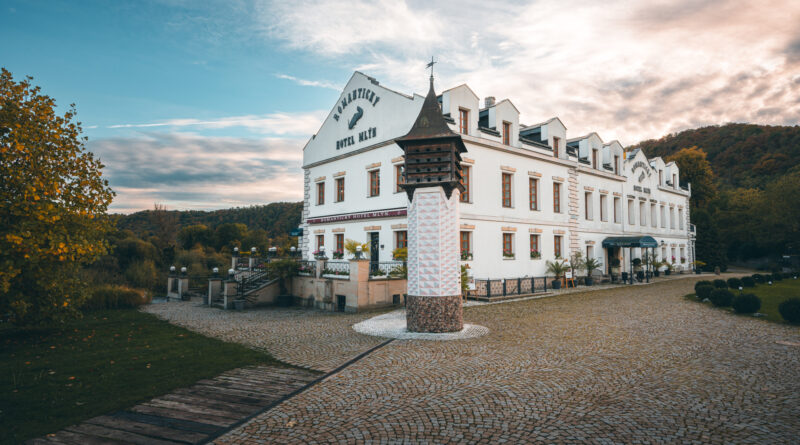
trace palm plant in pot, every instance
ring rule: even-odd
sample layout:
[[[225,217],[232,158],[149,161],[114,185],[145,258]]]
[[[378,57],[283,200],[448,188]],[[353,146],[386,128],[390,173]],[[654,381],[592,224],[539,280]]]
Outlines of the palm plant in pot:
[[[585,279],[585,283],[588,287],[593,285],[593,279],[592,277],[593,271],[598,269],[601,267],[601,263],[595,258],[588,258],[583,261],[583,267],[586,271],[587,275]]]
[[[553,289],[560,289],[561,285],[561,278],[564,274],[569,268],[565,260],[561,259],[556,259],[558,260],[552,262],[548,260],[546,263],[546,270],[548,274],[552,274],[556,277],[551,283]]]

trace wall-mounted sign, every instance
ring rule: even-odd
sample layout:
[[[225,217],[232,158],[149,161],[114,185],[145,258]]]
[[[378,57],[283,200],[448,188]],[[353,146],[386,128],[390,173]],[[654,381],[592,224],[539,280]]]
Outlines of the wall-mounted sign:
[[[367,212],[352,213],[346,214],[313,218],[309,218],[305,221],[309,224],[317,224],[337,222],[353,220],[394,217],[401,216],[406,216],[408,209],[402,208],[403,209],[386,210]]]
[[[651,169],[649,165],[643,161],[638,161],[633,164],[631,172],[635,174],[636,168],[640,168],[643,170],[641,174],[638,179],[639,182],[642,182],[646,175],[648,178],[651,174]]]
[[[357,88],[348,93],[344,96],[338,105],[333,117],[338,122],[345,111],[347,111],[348,105],[354,101],[359,100],[369,103],[373,108],[380,101],[380,97],[368,88]],[[351,135],[336,141],[336,150],[354,145],[377,136],[377,127],[371,127],[362,131],[355,135]],[[365,110],[361,106],[357,105],[355,111],[346,121],[349,130],[353,130],[365,114]]]

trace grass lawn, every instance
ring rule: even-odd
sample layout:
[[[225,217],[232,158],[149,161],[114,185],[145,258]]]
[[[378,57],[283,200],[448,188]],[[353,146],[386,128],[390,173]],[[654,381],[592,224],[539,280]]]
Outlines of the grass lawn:
[[[200,335],[170,324],[151,315],[130,309],[89,312],[80,320],[72,321],[55,329],[0,327],[0,437],[0,443],[16,443],[46,434],[91,417],[128,407],[179,387],[188,386],[201,379],[215,376],[229,369],[261,363],[279,363],[267,354]]]
[[[766,315],[763,319],[780,323],[785,322],[779,312],[778,307],[781,302],[791,298],[800,298],[800,279],[796,280],[792,279],[784,279],[781,281],[775,281],[771,286],[765,283],[756,285],[754,288],[744,288],[742,293],[751,293],[757,295],[761,300],[761,307],[758,312]],[[696,294],[691,294],[686,297],[697,302]],[[730,289],[736,296],[740,291]],[[704,303],[710,306],[712,303]],[[729,310],[733,310],[730,308],[722,308]]]

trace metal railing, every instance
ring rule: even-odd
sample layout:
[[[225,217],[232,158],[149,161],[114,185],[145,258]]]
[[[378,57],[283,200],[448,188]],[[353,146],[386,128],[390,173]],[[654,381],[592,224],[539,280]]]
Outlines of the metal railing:
[[[269,270],[260,270],[262,271],[253,272],[247,275],[243,274],[236,276],[237,284],[237,292],[240,299],[244,297],[245,293],[257,288],[264,283],[272,279]]]
[[[316,260],[300,260],[298,267],[298,273],[302,275],[307,275],[314,276],[316,273]]]
[[[345,277],[349,277],[350,273],[350,261],[325,261],[323,269],[323,275],[333,275]]]
[[[547,277],[523,277],[519,278],[499,279],[483,279],[485,280],[476,279],[474,295],[479,298],[486,298],[501,297],[532,294],[547,291]]]
[[[371,260],[369,268],[370,279],[379,278],[407,278],[407,266],[405,262],[400,261],[376,262]]]

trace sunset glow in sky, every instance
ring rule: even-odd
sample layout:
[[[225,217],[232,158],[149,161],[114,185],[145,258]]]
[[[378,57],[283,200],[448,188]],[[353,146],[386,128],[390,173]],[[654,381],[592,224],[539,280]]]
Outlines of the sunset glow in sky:
[[[437,91],[466,82],[481,97],[509,98],[521,112],[521,124],[534,123],[559,115],[572,138],[595,130],[605,141],[617,139],[625,146],[687,128],[732,122],[786,125],[800,124],[800,1],[537,1],[531,2],[329,1],[291,2],[245,1],[39,1],[5,0],[0,5],[0,64],[20,79],[28,75],[62,106],[75,102],[89,142],[87,147],[101,157],[117,195],[111,211],[126,212],[151,208],[155,201],[177,209],[210,209],[302,199],[302,145],[316,131],[354,69],[374,77],[387,87],[406,93],[425,93],[427,83],[426,60],[435,55]]]

